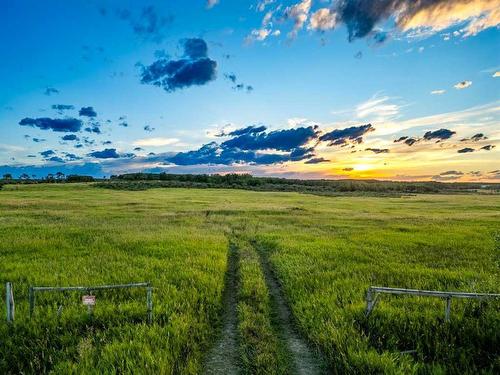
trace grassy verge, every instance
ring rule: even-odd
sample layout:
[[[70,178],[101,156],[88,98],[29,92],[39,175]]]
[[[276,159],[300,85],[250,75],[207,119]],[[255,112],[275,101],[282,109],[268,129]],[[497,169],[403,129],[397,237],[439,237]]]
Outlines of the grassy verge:
[[[213,339],[214,327],[220,317],[224,274],[227,263],[227,241],[222,228],[216,223],[207,220],[205,212],[188,211],[189,206],[171,194],[118,192],[99,190],[95,188],[45,185],[24,187],[16,191],[3,191],[0,200],[0,283],[13,282],[16,300],[16,321],[12,327],[6,326],[2,302],[0,328],[0,373],[128,373],[137,372],[171,374],[197,374],[201,373],[204,354]],[[49,293],[37,295],[35,314],[32,320],[28,320],[28,286],[33,285],[60,286],[113,284],[148,281],[153,285],[153,325],[146,325],[146,296],[143,290],[98,293],[93,321],[89,321],[78,293]],[[61,317],[56,317],[59,305],[63,306]]]
[[[260,265],[259,258],[254,248],[245,241],[239,240],[237,244],[239,251],[240,262],[239,267],[239,282],[238,307],[241,360],[246,374],[285,374],[290,373],[288,355],[273,326],[272,319],[273,311],[270,297]]]

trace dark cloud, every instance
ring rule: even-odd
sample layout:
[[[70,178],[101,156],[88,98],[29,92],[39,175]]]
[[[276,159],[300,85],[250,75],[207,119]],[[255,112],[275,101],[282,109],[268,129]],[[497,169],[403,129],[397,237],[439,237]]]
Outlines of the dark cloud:
[[[320,158],[313,158],[306,161],[305,160],[305,164],[317,164],[326,162],[330,162],[331,161],[322,157],[318,157]]]
[[[222,133],[215,135],[219,137],[228,136],[238,136],[248,134],[253,134],[260,133],[266,131],[266,126],[260,126],[252,125],[247,127],[235,130],[228,133],[222,132],[220,132]]]
[[[436,139],[439,141],[451,138],[456,132],[452,131],[448,129],[440,129],[433,131],[429,131],[424,134],[424,140],[431,140]]]
[[[110,159],[129,158],[134,158],[136,154],[130,153],[119,154],[116,149],[112,148],[108,148],[110,149],[106,149],[99,151],[95,151],[91,152],[86,156],[88,156],[99,159]]]
[[[166,160],[171,163],[184,166],[189,165],[216,164],[222,165],[243,164],[258,164],[263,165],[281,163],[291,160],[290,155],[274,154],[259,154],[253,151],[244,151],[233,148],[224,148],[213,142],[203,146],[199,149],[195,151],[181,152],[171,157],[168,157]]]
[[[304,127],[266,132],[264,127],[249,126],[245,128],[236,130],[230,133],[233,138],[219,144],[215,142],[209,143],[194,151],[182,152],[166,158],[167,162],[180,165],[215,164],[223,165],[242,164],[255,164],[262,165],[273,164],[310,159],[314,156],[314,148],[305,146],[311,141],[317,139],[318,135],[316,127]]]
[[[66,161],[73,161],[80,160],[83,158],[81,157],[71,153],[64,153]]]
[[[46,141],[46,139],[38,138],[34,137],[33,139],[32,137],[32,141],[36,143],[41,143]]]
[[[478,133],[474,135],[471,138],[471,140],[476,142],[477,141],[489,139],[482,133]]]
[[[292,151],[295,149],[304,145],[317,137],[317,132],[316,127],[308,126],[310,127],[301,127],[292,129],[278,130],[267,133],[263,132],[247,132],[227,141],[223,142],[222,146],[226,148],[236,148],[242,150],[260,150],[273,149],[281,151]]]
[[[52,87],[47,87],[44,92],[44,95],[49,96],[53,95],[54,94],[58,94],[59,92],[60,91]]]
[[[345,171],[350,172],[348,171],[352,171],[355,169],[351,167],[346,167],[348,168],[344,168],[341,170]]]
[[[136,147],[132,150],[139,152],[137,151],[143,151],[144,149],[140,147]]]
[[[495,145],[488,145],[481,147],[482,150],[486,150],[489,151],[496,147]]]
[[[86,128],[84,130],[89,133],[101,134],[100,123],[96,121],[92,121],[94,122],[90,122]]]
[[[95,144],[95,141],[91,139],[88,137],[83,137],[83,143],[87,146],[91,146]]]
[[[448,170],[450,171],[443,172],[438,175],[432,176],[432,179],[436,181],[450,181],[458,179],[464,175],[464,173],[460,171],[454,170]]]
[[[448,11],[447,6],[451,3],[466,3],[467,0],[395,0],[339,0],[331,11],[337,14],[336,22],[346,24],[350,41],[372,35],[377,35],[376,26],[381,24],[391,17],[394,17],[396,25],[399,29],[403,29],[406,24],[416,16],[429,12],[433,13],[442,12],[444,13]]]
[[[37,127],[43,130],[51,130],[57,132],[77,132],[81,130],[82,124],[81,120],[73,118],[58,119],[44,118],[23,118],[18,124],[22,126],[26,126]]]
[[[407,136],[403,136],[393,141],[396,143],[402,142],[409,146],[411,146],[416,143],[419,142],[419,139],[413,138],[411,138]]]
[[[419,141],[418,139],[414,138],[407,138],[404,142],[406,145],[411,146]]]
[[[329,142],[329,146],[338,145],[343,145],[349,143],[362,143],[362,137],[366,134],[375,130],[371,124],[365,124],[367,125],[355,126],[343,129],[336,129],[330,132],[323,134],[319,139],[323,141]]]
[[[55,151],[54,151],[50,149],[49,150],[43,151],[39,153],[41,155],[45,158],[47,158],[53,155],[55,155]]]
[[[155,128],[150,126],[151,125],[145,125],[143,129],[148,132],[152,132],[156,129]]]
[[[125,121],[123,121],[118,124],[118,125],[123,127],[127,127],[129,126],[127,122]]]
[[[362,59],[363,55],[362,51],[358,51],[354,56],[354,58],[358,59]]]
[[[235,90],[239,91],[246,90],[248,93],[254,90],[253,86],[238,82],[236,75],[233,73],[227,74],[227,73],[223,75],[226,79],[230,81],[233,85],[232,89]]]
[[[93,107],[89,106],[90,107],[82,107],[79,111],[79,116],[83,116],[90,117],[92,118],[97,116],[97,114]]]
[[[399,143],[402,142],[409,146],[411,146],[422,141],[436,140],[439,142],[450,138],[457,133],[448,129],[441,129],[433,131],[427,131],[422,138],[419,138],[404,136],[394,140],[395,143]],[[460,141],[464,141],[464,139]]]
[[[370,148],[366,148],[365,151],[370,151],[377,154],[384,153],[389,153],[389,149]]]
[[[471,148],[467,147],[468,148],[463,148],[458,150],[457,152],[460,153],[467,153],[474,152],[475,150]]]
[[[112,144],[112,141],[108,140],[107,141],[103,141],[102,144],[103,145],[108,145]]]
[[[183,41],[184,55],[192,59],[204,58],[208,56],[208,47],[206,43],[203,39],[199,38],[188,38]]]
[[[79,140],[77,136],[74,134],[70,134],[66,135],[60,138],[64,141],[75,141]]]
[[[74,108],[74,106],[73,105],[55,104],[50,107],[58,112],[60,114],[62,114],[64,111],[69,110],[73,110]]]
[[[195,85],[204,85],[216,79],[216,73],[217,63],[213,60],[207,57],[207,46],[205,40],[198,38],[193,38],[180,41],[184,51],[183,58],[178,60],[160,59],[149,66],[142,66],[141,79],[141,83],[146,84],[150,84],[161,87],[168,92],[172,92],[177,90]]]
[[[64,161],[61,157],[55,156],[52,157],[45,160],[52,162],[64,163]]]
[[[474,176],[478,177],[483,175],[482,174],[481,171],[471,171],[466,174]]]
[[[449,170],[451,171],[448,171],[440,173],[440,176],[448,176],[452,175],[456,176],[460,176],[464,174],[463,172],[454,170]]]
[[[101,151],[95,151],[88,154],[88,156],[100,159],[109,159],[111,158],[116,159],[120,157],[121,156],[117,153],[116,149],[112,148],[114,149],[105,149]]]
[[[236,83],[237,79],[236,75],[233,73],[229,74],[225,73],[227,74],[224,74],[224,77],[229,80],[233,83]]]

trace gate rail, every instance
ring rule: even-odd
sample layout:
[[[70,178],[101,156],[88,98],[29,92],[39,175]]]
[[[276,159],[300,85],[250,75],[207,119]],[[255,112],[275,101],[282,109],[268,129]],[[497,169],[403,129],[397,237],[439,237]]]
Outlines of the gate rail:
[[[111,285],[89,286],[79,286],[57,287],[35,286],[29,286],[29,316],[32,316],[35,306],[35,292],[54,292],[75,291],[86,292],[91,295],[94,291],[114,289],[137,288],[146,288],[147,293],[146,297],[148,324],[151,324],[152,320],[152,310],[153,306],[152,295],[152,288],[150,283],[143,282],[139,283],[119,284]]]
[[[378,301],[379,294],[407,295],[422,296],[443,298],[446,302],[445,309],[445,321],[450,321],[451,301],[452,298],[483,299],[491,299],[500,298],[500,294],[484,293],[455,292],[443,291],[421,290],[416,289],[394,288],[370,286],[368,289],[366,299],[367,303],[366,310],[366,316],[368,317],[375,307]]]

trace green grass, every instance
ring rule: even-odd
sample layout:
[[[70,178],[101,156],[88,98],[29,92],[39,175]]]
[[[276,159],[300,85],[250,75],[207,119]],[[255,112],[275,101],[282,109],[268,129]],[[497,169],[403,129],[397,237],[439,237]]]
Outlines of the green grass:
[[[239,255],[239,276],[238,313],[239,323],[238,327],[241,357],[244,373],[249,374],[286,374],[290,373],[288,353],[286,351],[278,333],[273,327],[272,319],[273,311],[271,304],[271,299],[260,264],[259,257],[256,251],[247,241],[240,239],[234,239]]]
[[[229,244],[234,228],[259,244],[279,280],[301,333],[327,358],[331,373],[500,373],[500,302],[452,301],[451,323],[444,323],[444,301],[428,298],[383,296],[369,319],[364,318],[365,292],[369,285],[500,293],[500,195],[422,195],[398,198],[356,197],[326,197],[288,193],[203,189],[154,189],[143,191],[118,191],[77,184],[59,185],[6,185],[0,193],[0,290],[3,296],[6,280],[14,283],[16,302],[16,323],[10,328],[3,320],[4,304],[0,304],[0,373],[132,373],[142,368],[143,372],[195,374],[202,372],[204,356],[216,336],[222,314],[222,296]],[[280,359],[276,333],[273,329],[268,294],[254,250],[248,250],[240,261],[239,311],[241,338],[252,332],[268,341],[243,340],[240,347],[250,360],[263,351],[263,364],[271,363],[286,372]],[[145,291],[140,290],[115,293],[98,293],[94,318],[88,319],[77,293],[39,295],[33,320],[28,320],[28,285],[87,285],[148,281],[154,286],[154,323],[146,325]],[[60,304],[64,307],[60,316],[56,314]],[[415,354],[399,354],[407,350],[415,350]]]

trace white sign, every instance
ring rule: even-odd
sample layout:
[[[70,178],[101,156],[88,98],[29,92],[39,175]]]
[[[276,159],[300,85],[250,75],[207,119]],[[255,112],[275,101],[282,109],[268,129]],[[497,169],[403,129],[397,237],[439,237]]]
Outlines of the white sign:
[[[93,295],[85,295],[83,296],[82,297],[82,301],[83,305],[92,306],[94,306],[96,301],[96,297]]]

